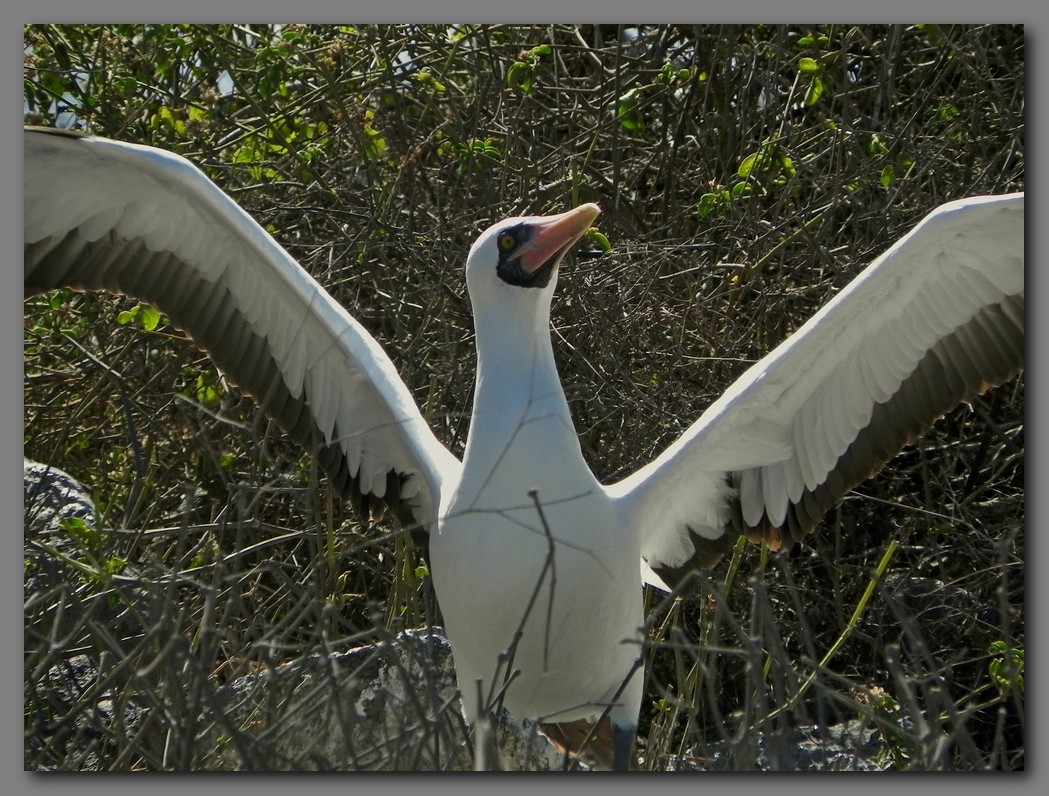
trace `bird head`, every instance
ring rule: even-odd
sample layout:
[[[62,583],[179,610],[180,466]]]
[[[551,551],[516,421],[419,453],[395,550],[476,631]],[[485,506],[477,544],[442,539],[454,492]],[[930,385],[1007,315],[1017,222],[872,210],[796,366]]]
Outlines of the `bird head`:
[[[595,203],[587,203],[567,212],[550,216],[513,217],[496,223],[480,235],[471,248],[467,262],[467,280],[472,300],[476,303],[479,296],[508,287],[527,291],[553,289],[557,267],[568,249],[583,236],[601,211]]]

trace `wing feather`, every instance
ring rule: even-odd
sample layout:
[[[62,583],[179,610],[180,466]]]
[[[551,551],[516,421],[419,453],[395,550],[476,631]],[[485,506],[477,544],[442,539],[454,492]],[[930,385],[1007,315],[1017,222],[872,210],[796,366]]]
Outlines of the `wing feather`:
[[[786,341],[752,367],[656,460],[607,490],[642,532],[642,551],[656,586],[687,572],[681,548],[682,528],[723,501],[714,524],[727,537],[739,530],[775,544],[789,544],[813,530],[823,513],[958,403],[1014,376],[1024,364],[1024,195],[1020,194],[960,200],[939,207],[883,254]],[[718,538],[708,525],[703,542],[694,545],[693,564],[711,565]],[[715,500],[701,506],[689,494],[697,483]],[[710,483],[722,485],[711,493]]]
[[[25,288],[27,295],[62,286],[120,292],[154,304],[200,344],[231,379],[258,398],[263,409],[314,454],[338,488],[354,496],[370,495],[393,502],[408,497],[406,520],[428,528],[436,518],[442,491],[457,479],[460,463],[434,436],[383,349],[267,233],[187,160],[160,150],[58,131],[26,128],[24,139]]]

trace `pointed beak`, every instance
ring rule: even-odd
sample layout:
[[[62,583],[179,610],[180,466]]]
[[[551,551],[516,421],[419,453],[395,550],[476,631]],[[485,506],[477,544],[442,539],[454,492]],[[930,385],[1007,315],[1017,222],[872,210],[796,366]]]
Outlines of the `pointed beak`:
[[[524,271],[532,275],[545,265],[556,267],[569,248],[581,238],[590,227],[601,211],[596,203],[587,203],[565,213],[546,217],[533,222],[536,233],[527,247],[523,250],[518,259]]]

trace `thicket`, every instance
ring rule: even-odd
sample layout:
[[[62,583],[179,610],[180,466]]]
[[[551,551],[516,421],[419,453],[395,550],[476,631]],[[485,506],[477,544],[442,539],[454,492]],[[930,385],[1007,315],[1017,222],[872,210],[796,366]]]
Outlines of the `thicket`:
[[[610,252],[591,239],[562,268],[553,316],[554,349],[585,453],[599,477],[612,481],[653,458],[754,360],[772,348],[933,207],[950,199],[1024,189],[1024,30],[1014,26],[79,26],[25,28],[25,119],[168,149],[190,158],[262,224],[382,342],[441,438],[458,454],[464,445],[473,385],[473,331],[462,266],[473,235],[498,218],[598,202]],[[68,736],[89,724],[102,768],[146,769],[206,767],[210,751],[195,743],[210,692],[246,673],[441,619],[427,599],[422,553],[383,521],[363,525],[328,488],[308,455],[294,446],[178,331],[132,299],[63,291],[26,301],[24,455],[65,469],[89,485],[101,517],[98,529],[71,529],[83,553],[80,566],[58,569],[25,615],[25,767],[77,768]],[[1024,648],[1023,374],[1016,380],[960,408],[829,514],[811,543],[782,556],[746,545],[669,606],[654,592],[649,684],[641,721],[648,768],[727,739],[734,753],[717,767],[752,767],[756,737],[782,738],[792,724],[829,726],[856,719],[882,731],[887,762],[899,768],[1023,768],[1023,682],[1010,675]],[[102,661],[94,688],[146,703],[148,731],[133,735],[90,714],[90,697],[69,705],[49,691],[46,672],[85,651]],[[265,734],[242,728],[253,765],[319,765],[267,758]],[[39,568],[40,549],[27,537],[26,575]],[[882,560],[888,565],[869,599],[864,597]],[[123,636],[114,613],[139,629]]]

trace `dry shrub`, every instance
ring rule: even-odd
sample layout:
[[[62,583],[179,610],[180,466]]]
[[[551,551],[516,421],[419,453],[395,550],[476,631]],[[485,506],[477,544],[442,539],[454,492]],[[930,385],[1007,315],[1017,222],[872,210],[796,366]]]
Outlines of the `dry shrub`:
[[[639,466],[668,444],[753,361],[780,341],[929,210],[948,199],[1024,188],[1024,30],[1008,26],[645,26],[500,26],[494,27],[29,26],[25,34],[28,121],[79,125],[94,133],[171,149],[193,159],[263,225],[383,343],[444,442],[461,453],[472,401],[473,333],[463,274],[465,253],[476,232],[505,214],[557,212],[582,201],[599,201],[611,254],[586,246],[563,266],[553,316],[555,352],[585,453],[600,477],[612,480]],[[96,561],[128,562],[119,576],[105,578],[61,567],[26,613],[26,767],[199,768],[209,761],[197,742],[216,689],[241,675],[440,619],[413,571],[423,558],[388,523],[360,524],[300,452],[177,331],[163,324],[152,333],[117,319],[132,299],[61,293],[27,301],[25,330],[25,455],[61,467],[89,484],[107,533],[92,541]],[[727,737],[734,752],[714,767],[754,767],[757,727],[774,746],[798,723],[827,727],[856,717],[883,730],[892,764],[917,768],[1017,768],[1023,765],[1023,694],[999,694],[988,677],[990,641],[1024,648],[1023,375],[953,413],[828,516],[812,544],[781,557],[745,548],[669,605],[654,593],[650,686],[641,725],[653,767]],[[60,699],[48,674],[81,652],[102,660],[97,678],[79,702]],[[149,715],[136,733],[92,713],[90,696],[109,689]],[[900,544],[866,621],[846,631],[872,573],[892,540]],[[230,730],[245,766],[269,766],[265,735]],[[938,614],[911,593],[936,579],[950,588]],[[70,732],[89,737],[97,756],[87,759],[67,743]],[[947,647],[932,632],[947,621],[961,641]],[[826,665],[819,664],[843,632],[849,637]]]

